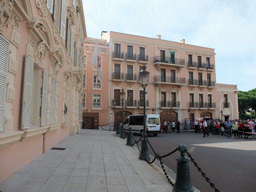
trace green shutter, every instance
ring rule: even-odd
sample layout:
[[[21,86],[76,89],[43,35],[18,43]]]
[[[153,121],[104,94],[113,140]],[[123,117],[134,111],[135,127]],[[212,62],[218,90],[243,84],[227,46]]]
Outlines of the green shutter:
[[[4,111],[6,99],[6,77],[8,65],[9,47],[9,43],[5,38],[0,35],[0,132],[4,131],[5,124],[5,120]]]
[[[34,62],[32,58],[28,55],[26,55],[24,71],[23,91],[22,112],[22,129],[24,129],[31,128],[32,124],[31,123],[32,107],[33,93],[33,83],[34,79],[33,75],[34,69]]]

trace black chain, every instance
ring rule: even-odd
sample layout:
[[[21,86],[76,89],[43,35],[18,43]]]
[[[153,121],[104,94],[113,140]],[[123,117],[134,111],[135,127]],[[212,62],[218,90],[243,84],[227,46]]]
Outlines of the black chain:
[[[174,183],[172,182],[167,174],[163,164],[162,161],[161,157],[159,157],[159,160],[164,173],[166,177],[170,184],[174,187]]]
[[[162,158],[163,158],[173,154],[174,153],[180,149],[177,148],[175,149],[171,152],[165,155],[159,157]]]
[[[211,181],[202,170],[195,161],[192,157],[188,152],[186,152],[188,156],[194,164],[194,165],[205,179],[215,191],[215,192],[219,192],[219,191]]]

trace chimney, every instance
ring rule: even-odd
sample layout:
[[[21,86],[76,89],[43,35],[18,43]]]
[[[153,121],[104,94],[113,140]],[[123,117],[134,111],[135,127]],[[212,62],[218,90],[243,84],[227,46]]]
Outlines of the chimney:
[[[182,38],[181,43],[185,44],[185,39],[183,39]]]
[[[160,39],[161,41],[161,35],[157,35],[157,39]]]

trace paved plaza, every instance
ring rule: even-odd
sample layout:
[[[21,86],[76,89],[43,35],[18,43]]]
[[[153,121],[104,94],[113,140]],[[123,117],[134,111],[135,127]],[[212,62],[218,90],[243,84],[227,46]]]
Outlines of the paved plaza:
[[[136,192],[152,191],[163,192],[172,191],[172,187],[168,182],[160,168],[154,164],[150,165],[146,162],[138,159],[139,153],[136,147],[131,147],[126,145],[126,140],[117,137],[113,131],[93,130],[82,130],[81,133],[74,136],[69,136],[55,146],[57,148],[65,148],[65,150],[49,150],[46,153],[12,175],[0,184],[0,191],[5,192],[55,192],[59,191],[68,192],[98,192],[102,191],[115,192]]]

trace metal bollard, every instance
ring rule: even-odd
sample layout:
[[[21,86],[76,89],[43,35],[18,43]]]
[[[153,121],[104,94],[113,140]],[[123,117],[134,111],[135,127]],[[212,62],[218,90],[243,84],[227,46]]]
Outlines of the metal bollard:
[[[132,146],[134,141],[133,136],[132,130],[130,126],[129,128],[128,137],[127,136],[127,141],[126,145],[131,146]]]
[[[177,158],[176,157],[177,163],[177,170],[176,181],[173,190],[173,192],[194,192],[194,190],[191,184],[190,176],[189,163],[190,158],[186,157],[185,154],[187,151],[187,147],[183,144],[178,147],[178,148],[181,154],[181,156]]]
[[[124,140],[125,137],[123,123],[120,128],[120,138],[123,138]]]

